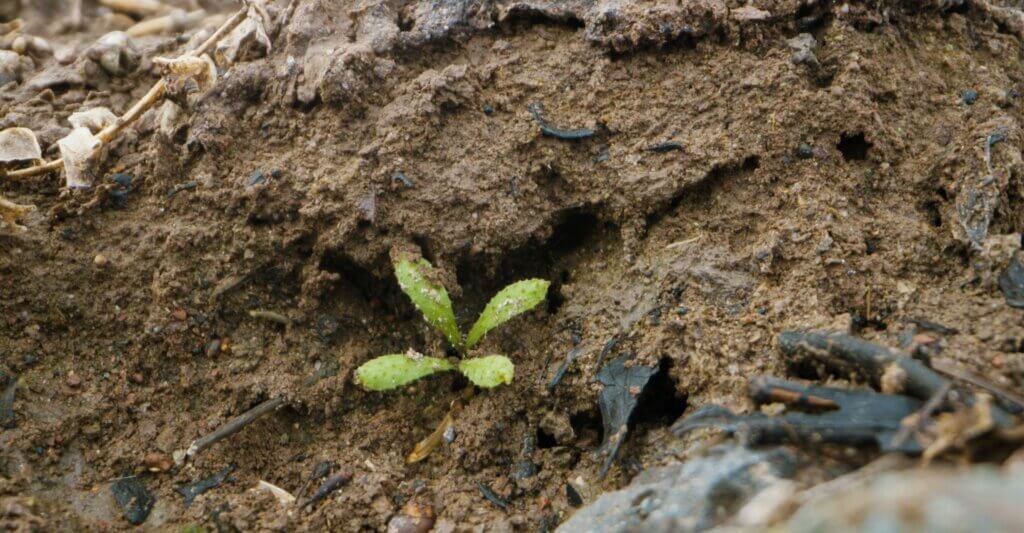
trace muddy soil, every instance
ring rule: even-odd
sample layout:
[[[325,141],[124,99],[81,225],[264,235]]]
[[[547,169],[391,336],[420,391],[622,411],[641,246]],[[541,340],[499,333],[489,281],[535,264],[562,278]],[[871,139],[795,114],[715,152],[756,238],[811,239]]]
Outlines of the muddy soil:
[[[0,369],[17,378],[14,425],[0,432],[0,523],[37,530],[129,528],[110,492],[110,482],[136,473],[157,499],[143,528],[177,529],[190,524],[245,530],[380,530],[409,505],[433,509],[437,531],[554,529],[576,510],[564,487],[571,482],[584,503],[625,484],[643,468],[687,458],[703,437],[677,439],[667,429],[678,417],[710,402],[747,410],[746,379],[760,374],[842,384],[848,379],[788,361],[775,346],[779,331],[796,328],[840,329],[893,347],[931,342],[949,359],[1013,389],[1024,371],[1024,316],[1005,302],[996,279],[1024,232],[1022,15],[1011,2],[658,1],[294,1],[271,4],[271,44],[225,68],[213,91],[176,113],[153,110],[103,154],[90,189],[68,190],[59,173],[1,184],[4,198],[39,208],[22,221],[27,230],[0,229]],[[399,253],[420,254],[438,267],[465,327],[498,289],[517,279],[540,277],[553,282],[546,305],[489,334],[481,350],[506,354],[517,364],[514,383],[472,396],[454,421],[454,438],[417,465],[404,462],[413,445],[433,431],[467,383],[454,374],[433,376],[396,393],[368,393],[353,384],[352,370],[376,355],[414,350],[442,356],[445,340],[425,323],[395,283],[391,260]],[[99,36],[134,22],[85,0],[81,24],[68,23],[64,2],[46,0],[20,9],[26,32],[48,39],[56,52],[39,56],[0,91],[0,127],[30,127],[51,160],[72,112],[100,105],[122,113],[157,80],[151,58],[181,53],[217,24],[135,39],[141,64],[117,76],[105,71],[86,51]],[[601,478],[598,371],[603,361],[623,354],[661,369],[608,476]],[[254,488],[261,479],[297,495],[310,495],[309,474],[324,460],[353,471],[354,481],[311,510],[288,509]],[[287,405],[169,472],[147,471],[261,401],[278,397]],[[186,506],[174,488],[215,474],[229,464],[237,467],[225,482]],[[596,132],[581,141],[543,136],[530,106],[539,103],[550,125]],[[166,2],[226,14],[233,2]],[[546,387],[574,346],[578,353],[558,386]],[[126,194],[110,195],[117,173],[133,177]],[[536,476],[513,477],[523,459],[537,464]],[[251,317],[253,309],[280,313],[286,324]],[[481,496],[481,484],[509,504],[503,509]],[[843,456],[842,450],[810,449],[811,458]],[[926,332],[921,320],[950,328]]]

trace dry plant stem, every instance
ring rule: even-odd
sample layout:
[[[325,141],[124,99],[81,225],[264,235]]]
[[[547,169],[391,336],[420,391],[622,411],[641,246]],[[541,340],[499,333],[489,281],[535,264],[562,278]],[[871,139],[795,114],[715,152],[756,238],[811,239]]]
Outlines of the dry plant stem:
[[[92,154],[93,158],[107,144],[114,139],[125,129],[159,101],[164,95],[166,88],[166,83],[164,79],[159,79],[143,98],[138,101],[113,124],[101,131],[97,136],[101,143]],[[200,46],[194,50],[184,55],[190,56],[200,56],[210,51],[216,43],[245,19],[247,10],[243,8],[237,12],[221,26]],[[10,179],[22,179],[60,169],[63,165],[63,159],[58,159],[44,164],[6,173],[6,177]]]
[[[264,402],[236,417],[213,432],[192,442],[186,452],[185,459],[190,459],[219,441],[224,439],[238,432],[264,415],[274,411],[286,403],[283,397],[278,397]]]
[[[903,426],[900,430],[894,437],[892,443],[892,447],[899,447],[914,433],[920,430],[923,426],[926,420],[931,417],[934,413],[943,403],[952,387],[950,383],[946,382],[919,410],[913,424]]]
[[[1024,409],[1024,396],[991,382],[983,377],[963,368],[958,367],[948,361],[936,359],[932,361],[932,368],[941,373],[963,382],[973,385],[990,393],[1006,401],[1014,404],[1020,409]]]
[[[133,38],[167,32],[177,30],[190,28],[199,23],[206,18],[206,14],[205,10],[200,9],[180,15],[168,15],[147,19],[139,22],[128,28],[125,33]]]

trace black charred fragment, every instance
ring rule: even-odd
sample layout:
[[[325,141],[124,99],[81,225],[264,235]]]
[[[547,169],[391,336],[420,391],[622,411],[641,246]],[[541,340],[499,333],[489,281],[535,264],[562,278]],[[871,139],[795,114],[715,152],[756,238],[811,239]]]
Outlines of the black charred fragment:
[[[12,429],[16,427],[16,416],[13,408],[14,404],[17,385],[17,378],[0,370],[0,387],[3,387],[3,391],[0,395],[0,428],[7,429]]]
[[[645,150],[656,153],[665,153],[675,151],[681,151],[685,148],[681,143],[677,142],[665,142],[657,144],[647,147]]]
[[[611,361],[600,370],[597,378],[604,386],[599,395],[599,405],[604,427],[604,440],[597,454],[606,456],[599,476],[602,480],[606,475],[628,433],[628,425],[642,393],[652,377],[659,371],[659,367],[648,367],[629,361],[629,357],[625,355]]]
[[[499,496],[488,486],[482,482],[478,482],[477,486],[483,497],[493,504],[504,510],[507,510],[510,504]]]
[[[998,284],[1004,296],[1006,302],[1009,306],[1020,309],[1024,309],[1024,261],[1022,261],[1022,252],[1018,251],[1012,256],[1008,265],[1001,273],[998,279]]]
[[[228,466],[212,476],[189,485],[176,486],[175,491],[183,496],[184,505],[187,507],[191,505],[197,496],[220,485],[221,485],[236,468],[235,464],[229,464]]]
[[[579,346],[574,346],[569,352],[566,357],[557,369],[552,379],[547,386],[548,392],[553,391],[563,378],[569,367],[582,352],[582,348]]]
[[[117,503],[126,519],[133,525],[140,525],[147,519],[156,501],[156,497],[146,489],[136,475],[119,480],[111,485],[111,490]]]
[[[349,482],[352,478],[352,473],[348,471],[342,471],[328,478],[300,508],[312,506],[325,498],[330,494]]]
[[[859,373],[868,377],[876,384],[889,366],[896,365],[907,374],[905,389],[908,394],[921,400],[928,400],[946,386],[948,380],[930,368],[924,363],[895,350],[842,333],[786,331],[778,336],[779,347],[786,356],[808,356],[838,371]],[[1009,414],[997,405],[990,409],[994,420],[999,427],[1006,428],[1013,424]],[[964,401],[968,405],[974,405],[974,396],[966,391],[961,391]]]
[[[575,508],[582,506],[583,502],[582,498],[578,491],[568,482],[566,485],[566,493],[567,501],[569,505]]]
[[[563,129],[552,126],[542,117],[543,107],[540,103],[534,103],[529,105],[529,110],[538,124],[543,135],[562,140],[576,141],[586,139],[594,136],[596,132],[592,129],[588,128],[572,129]]]
[[[910,318],[907,321],[923,330],[932,331],[944,335],[954,335],[959,334],[959,330],[936,322],[922,319]]]
[[[309,484],[313,482],[329,475],[334,466],[334,464],[330,461],[321,461],[315,465],[311,473],[297,493],[297,497],[301,497],[305,492]]]
[[[750,396],[758,404],[780,402],[804,408],[829,409],[819,413],[796,412],[774,417],[761,414],[737,415],[719,405],[708,405],[673,425],[672,431],[680,436],[699,428],[717,428],[737,436],[746,445],[793,443],[830,443],[856,446],[877,445],[881,451],[919,454],[923,449],[917,441],[893,442],[900,429],[902,420],[920,409],[922,401],[908,396],[883,394],[868,390],[852,391],[828,387],[807,386],[775,378],[759,377],[750,381]]]
[[[533,457],[536,450],[536,438],[534,433],[530,433],[524,438],[523,447],[521,453],[521,458],[516,464],[516,469],[513,475],[513,479],[520,480],[527,479],[536,475],[538,471],[538,465],[533,461]]]

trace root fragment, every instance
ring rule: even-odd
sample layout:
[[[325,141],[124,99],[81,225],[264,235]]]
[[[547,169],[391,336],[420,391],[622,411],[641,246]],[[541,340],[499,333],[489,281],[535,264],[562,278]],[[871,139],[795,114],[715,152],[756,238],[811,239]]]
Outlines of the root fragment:
[[[33,205],[24,205],[14,203],[0,196],[0,217],[6,226],[19,230],[27,229],[16,222],[37,208]]]

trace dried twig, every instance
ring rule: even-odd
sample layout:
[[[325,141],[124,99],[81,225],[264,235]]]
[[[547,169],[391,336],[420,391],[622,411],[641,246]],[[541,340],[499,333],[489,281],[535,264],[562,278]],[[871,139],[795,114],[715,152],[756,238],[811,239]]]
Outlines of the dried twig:
[[[947,382],[944,386],[932,396],[920,409],[916,414],[916,418],[912,424],[902,426],[900,430],[893,438],[891,446],[894,448],[898,448],[914,433],[920,430],[924,424],[944,402],[952,386]]]
[[[970,384],[987,391],[1005,401],[1014,405],[1017,411],[1024,409],[1024,396],[1006,388],[996,384],[973,372],[967,369],[958,367],[948,361],[939,359],[932,360],[932,368],[941,373],[963,382]]]
[[[282,396],[263,402],[250,410],[236,417],[213,432],[192,442],[185,453],[184,461],[193,457],[214,444],[238,432],[264,415],[274,411],[286,403]]]
[[[167,86],[167,81],[161,77],[148,92],[116,121],[99,132],[96,136],[100,142],[99,146],[93,151],[91,157],[95,157],[104,146],[113,140],[130,125],[156,104],[165,94]],[[186,53],[184,56],[198,57],[210,51],[224,36],[235,28],[246,18],[247,8],[243,7],[222,25],[204,42],[196,49]],[[63,165],[63,159],[58,159],[47,163],[19,170],[7,172],[6,177],[10,179],[22,179],[60,169]]]

